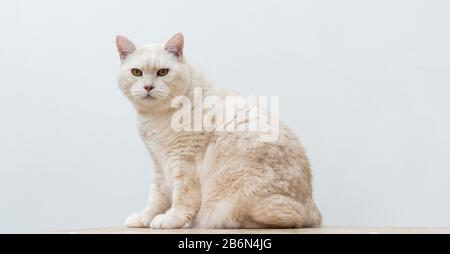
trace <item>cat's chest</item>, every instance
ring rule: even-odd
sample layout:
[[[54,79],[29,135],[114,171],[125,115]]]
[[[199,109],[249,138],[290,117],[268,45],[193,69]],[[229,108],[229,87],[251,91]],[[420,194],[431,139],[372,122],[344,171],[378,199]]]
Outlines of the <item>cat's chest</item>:
[[[165,166],[166,162],[168,161],[171,148],[170,147],[171,142],[174,138],[175,134],[171,132],[171,130],[166,127],[162,126],[157,126],[157,127],[145,125],[141,125],[139,128],[139,132],[142,139],[146,147],[149,151],[154,160],[161,166]]]
[[[192,166],[197,167],[199,162],[201,162],[207,145],[209,136],[203,133],[179,132],[174,132],[170,127],[164,128],[165,127],[154,128],[156,127],[142,125],[139,129],[141,137],[155,162],[166,178],[166,181],[170,182],[172,171],[183,165],[183,163],[188,163]]]

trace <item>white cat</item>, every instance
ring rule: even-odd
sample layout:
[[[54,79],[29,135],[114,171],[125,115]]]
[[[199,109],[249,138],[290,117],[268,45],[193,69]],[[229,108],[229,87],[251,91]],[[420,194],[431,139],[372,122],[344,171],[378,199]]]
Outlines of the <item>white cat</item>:
[[[183,54],[184,39],[182,34],[177,33],[165,44],[157,44],[138,46],[123,36],[118,36],[116,41],[121,60],[118,82],[121,89],[137,111],[139,124],[139,131],[147,149],[154,162],[153,182],[150,192],[147,207],[141,212],[128,217],[125,224],[129,227],[174,228],[190,227],[199,228],[296,228],[321,226],[321,215],[312,198],[311,173],[308,160],[301,145],[295,135],[283,123],[279,124],[279,138],[274,142],[258,142],[261,132],[209,131],[175,131],[171,125],[171,118],[177,109],[171,107],[171,101],[176,96],[185,96],[193,100],[194,88],[201,89],[204,95],[213,95],[222,98],[232,94],[213,85],[199,72],[188,64]]]

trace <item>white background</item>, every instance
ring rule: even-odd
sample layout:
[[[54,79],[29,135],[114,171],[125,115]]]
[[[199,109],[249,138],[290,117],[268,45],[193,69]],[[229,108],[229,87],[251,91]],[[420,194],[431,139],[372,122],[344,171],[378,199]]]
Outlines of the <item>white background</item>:
[[[280,95],[280,118],[288,123],[301,138],[310,156],[314,171],[315,198],[328,226],[450,226],[450,2],[426,0],[328,1],[137,1],[1,1],[0,11],[0,232],[45,232],[53,230],[122,225],[127,215],[144,207],[151,178],[151,162],[137,134],[133,109],[119,91],[116,82],[116,73],[119,62],[114,42],[116,34],[125,34],[139,43],[162,42],[176,32],[184,32],[186,41],[185,55],[220,86],[240,91],[246,95]]]

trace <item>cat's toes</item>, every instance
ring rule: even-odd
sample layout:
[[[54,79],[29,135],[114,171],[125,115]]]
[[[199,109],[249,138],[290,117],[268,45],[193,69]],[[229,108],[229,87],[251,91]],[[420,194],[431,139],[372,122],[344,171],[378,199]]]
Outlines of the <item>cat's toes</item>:
[[[127,218],[125,222],[125,226],[131,228],[146,228],[150,226],[150,223],[152,219],[150,216],[144,213],[134,213]]]
[[[151,228],[156,229],[175,229],[183,227],[186,223],[187,222],[183,219],[166,213],[167,214],[161,214],[157,216],[152,220],[151,224]]]

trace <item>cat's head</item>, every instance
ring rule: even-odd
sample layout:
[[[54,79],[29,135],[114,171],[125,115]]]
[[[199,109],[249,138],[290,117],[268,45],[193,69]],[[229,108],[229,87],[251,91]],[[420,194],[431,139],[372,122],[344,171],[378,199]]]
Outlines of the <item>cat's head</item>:
[[[139,112],[160,112],[170,108],[170,103],[173,98],[180,95],[185,95],[188,89],[189,81],[189,69],[184,59],[183,54],[184,39],[182,33],[177,33],[164,44],[136,45],[124,36],[117,36],[116,43],[119,53],[121,61],[118,82],[121,90],[136,108]]]

